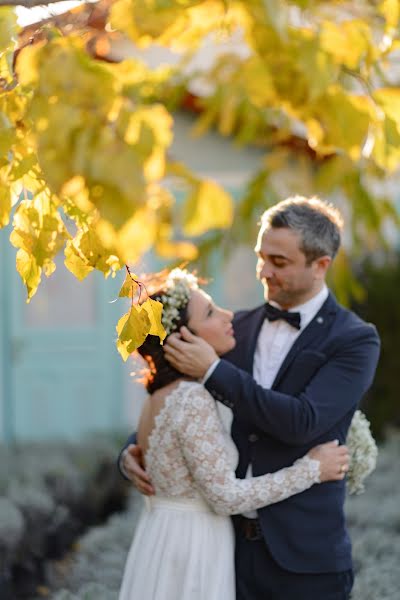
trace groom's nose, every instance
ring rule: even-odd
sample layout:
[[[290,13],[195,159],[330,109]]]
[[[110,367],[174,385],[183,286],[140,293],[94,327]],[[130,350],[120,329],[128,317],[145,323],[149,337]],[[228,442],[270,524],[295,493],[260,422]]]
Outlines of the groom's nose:
[[[259,278],[261,281],[271,279],[273,276],[273,266],[269,261],[265,261],[261,268],[259,272]]]

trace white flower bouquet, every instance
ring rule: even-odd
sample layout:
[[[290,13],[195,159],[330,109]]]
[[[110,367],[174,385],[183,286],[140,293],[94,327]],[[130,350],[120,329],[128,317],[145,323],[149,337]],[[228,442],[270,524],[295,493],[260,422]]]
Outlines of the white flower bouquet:
[[[354,415],[352,422],[350,426],[346,442],[350,455],[350,463],[347,478],[347,488],[350,494],[361,494],[364,490],[364,481],[372,472],[376,467],[378,452],[378,448],[370,430],[370,423],[363,413],[358,409]]]

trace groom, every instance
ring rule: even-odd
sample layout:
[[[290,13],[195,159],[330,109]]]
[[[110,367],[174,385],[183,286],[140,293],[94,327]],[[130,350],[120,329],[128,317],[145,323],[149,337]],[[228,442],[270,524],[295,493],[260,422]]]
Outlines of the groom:
[[[316,444],[336,439],[344,443],[351,420],[361,398],[372,382],[379,354],[379,339],[375,328],[338,304],[325,285],[326,273],[339,248],[342,220],[337,210],[315,198],[294,197],[279,203],[264,213],[255,250],[258,256],[257,276],[264,286],[266,304],[256,309],[237,313],[234,322],[236,348],[220,360],[207,343],[183,328],[180,336],[170,336],[165,352],[172,365],[188,375],[200,378],[213,397],[233,409],[232,436],[239,450],[238,477],[257,476],[290,465]],[[307,491],[253,513],[235,516],[237,600],[344,600],[349,599],[353,581],[350,539],[345,527],[344,510],[345,486],[343,480],[312,487]],[[136,460],[137,446],[121,454],[124,470],[142,491],[151,491],[150,483]]]

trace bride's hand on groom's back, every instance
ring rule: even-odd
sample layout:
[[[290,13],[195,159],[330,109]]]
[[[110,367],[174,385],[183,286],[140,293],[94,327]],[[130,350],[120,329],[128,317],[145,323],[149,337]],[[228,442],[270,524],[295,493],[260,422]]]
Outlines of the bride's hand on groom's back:
[[[144,468],[143,461],[142,451],[139,445],[130,444],[124,451],[121,457],[123,472],[133,484],[140,493],[146,495],[154,495],[155,491],[151,484],[150,478]]]
[[[308,453],[309,458],[320,461],[320,481],[323,482],[328,481],[343,480],[349,468],[349,453],[346,446],[340,446],[337,440],[327,443],[321,444],[311,449]]]

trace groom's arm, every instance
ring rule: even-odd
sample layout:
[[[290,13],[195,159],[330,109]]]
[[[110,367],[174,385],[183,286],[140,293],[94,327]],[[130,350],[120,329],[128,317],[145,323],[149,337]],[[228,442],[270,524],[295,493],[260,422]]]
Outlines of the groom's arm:
[[[293,445],[302,445],[311,442],[327,431],[358,404],[363,395],[371,385],[379,356],[379,339],[374,327],[365,325],[348,335],[339,348],[316,373],[302,392],[295,396],[263,388],[257,384],[251,375],[222,359],[204,385],[214,397],[231,408],[239,421]]]

